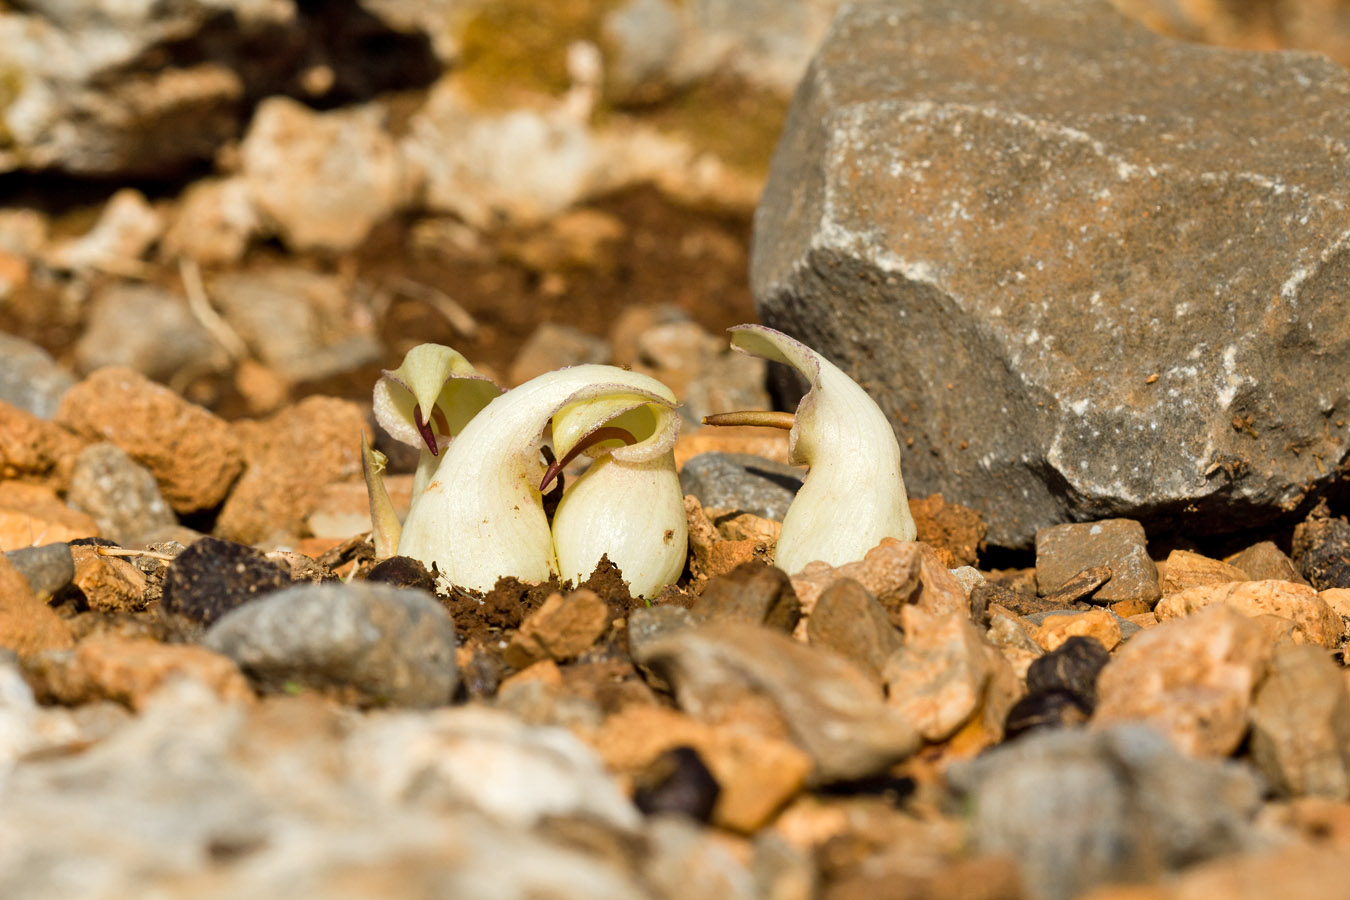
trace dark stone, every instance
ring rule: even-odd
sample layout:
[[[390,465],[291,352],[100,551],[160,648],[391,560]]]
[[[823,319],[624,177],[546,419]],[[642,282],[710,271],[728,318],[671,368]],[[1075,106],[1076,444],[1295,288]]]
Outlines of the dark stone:
[[[1048,597],[1086,569],[1102,566],[1110,568],[1112,578],[1097,590],[1094,599],[1098,604],[1138,598],[1152,605],[1162,596],[1156,566],[1148,555],[1145,531],[1139,522],[1125,518],[1064,525],[1039,530],[1035,535],[1037,587],[1040,595]]]
[[[499,654],[480,649],[475,652],[460,673],[460,688],[466,699],[471,700],[487,701],[496,696],[507,667]]]
[[[705,508],[733,509],[781,522],[804,478],[805,470],[752,455],[711,452],[698,455],[687,461],[680,474],[682,490],[697,497]]]
[[[1338,518],[1311,517],[1295,528],[1292,543],[1293,558],[1301,573],[1319,591],[1334,588],[1350,587],[1350,523]]]
[[[1053,651],[1033,661],[1027,671],[1026,679],[1028,692],[1032,694],[1064,691],[1077,696],[1088,714],[1095,709],[1097,676],[1110,659],[1110,655],[1096,638],[1074,635]]]
[[[1124,516],[1156,529],[1232,531],[1273,521],[1340,482],[1350,440],[1350,393],[1332,373],[1350,372],[1350,256],[1343,245],[1350,194],[1350,155],[1326,152],[1350,135],[1350,72],[1323,56],[1214,48],[1157,35],[1100,1],[1007,3],[1001,0],[893,0],[844,5],[796,92],[755,219],[751,281],[761,321],[806,342],[869,389],[906,445],[904,476],[913,495],[936,493],[982,512],[994,546],[1027,547],[1040,527]]]
[[[684,815],[703,823],[709,822],[720,792],[720,786],[695,749],[687,746],[679,746],[664,752],[636,777],[633,802],[646,815],[675,813]]]
[[[162,603],[165,611],[205,625],[210,625],[232,610],[291,583],[287,572],[255,548],[211,537],[204,537],[183,550],[169,567],[163,583]]]
[[[801,605],[785,572],[764,562],[748,562],[741,564],[730,572],[710,579],[690,611],[696,622],[732,621],[765,626],[792,633],[801,617]]]
[[[1004,728],[1004,740],[1013,740],[1022,735],[1038,729],[1053,728],[1082,725],[1090,718],[1092,709],[1077,693],[1064,690],[1051,690],[1029,694],[1018,700],[1008,712]]]
[[[1303,584],[1307,582],[1303,575],[1299,573],[1292,560],[1271,541],[1262,541],[1247,548],[1224,560],[1242,571],[1252,580],[1282,580]]]
[[[366,581],[390,584],[397,587],[417,588],[431,594],[436,594],[436,582],[421,561],[409,557],[395,556],[382,560],[369,570],[366,576]]]

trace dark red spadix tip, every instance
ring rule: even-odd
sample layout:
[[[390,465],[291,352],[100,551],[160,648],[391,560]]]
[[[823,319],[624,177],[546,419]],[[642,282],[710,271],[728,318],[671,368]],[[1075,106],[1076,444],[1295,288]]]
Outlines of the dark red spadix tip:
[[[420,405],[415,404],[413,410],[413,415],[414,423],[417,429],[433,456],[438,456],[438,448],[435,434],[428,421],[424,420],[421,413]]]
[[[563,457],[551,463],[544,475],[539,487],[541,493],[546,492],[548,487],[566,465],[587,449],[601,442],[612,440],[620,440],[626,445],[636,444],[636,438],[625,429],[614,426],[604,426],[596,429],[586,436]]]

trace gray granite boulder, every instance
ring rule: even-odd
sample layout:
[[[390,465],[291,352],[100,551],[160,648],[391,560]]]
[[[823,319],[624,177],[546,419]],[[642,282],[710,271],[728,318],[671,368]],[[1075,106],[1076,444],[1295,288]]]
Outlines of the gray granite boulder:
[[[912,495],[936,493],[984,513],[992,545],[1029,547],[1037,528],[1068,521],[1126,517],[1159,526],[1240,528],[1295,511],[1336,480],[1350,442],[1350,124],[1350,73],[1319,56],[1217,49],[1158,37],[1096,0],[893,0],[844,7],[799,87],[755,222],[752,281],[761,319],[822,351],[873,392],[906,444],[905,475]]]

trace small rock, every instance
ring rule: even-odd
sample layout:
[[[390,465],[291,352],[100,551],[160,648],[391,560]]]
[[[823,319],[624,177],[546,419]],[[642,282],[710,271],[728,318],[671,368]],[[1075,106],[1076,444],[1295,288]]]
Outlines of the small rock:
[[[1087,612],[1058,615],[1048,615],[1034,634],[1035,639],[1047,651],[1053,651],[1076,636],[1093,638],[1109,651],[1113,649],[1121,642],[1122,632],[1118,617],[1105,610],[1095,609]]]
[[[48,487],[14,481],[0,481],[0,548],[18,548],[53,542],[63,542],[98,535],[98,526],[90,516],[69,507]]]
[[[946,501],[940,492],[925,498],[911,498],[908,504],[917,529],[917,540],[951,553],[954,560],[953,568],[960,566],[973,566],[978,562],[978,553],[984,549],[987,527],[979,512],[968,507]]]
[[[641,824],[640,814],[609,779],[599,758],[584,744],[564,729],[526,725],[499,711],[469,707],[425,712],[391,711],[370,714],[356,727],[346,743],[346,761],[351,777],[390,804],[412,803],[429,811],[444,811],[467,805],[481,810],[497,821],[528,829],[551,817],[586,817],[609,827],[627,831]],[[418,594],[382,589],[376,593],[388,597],[404,596],[429,609],[435,604]],[[314,592],[314,587],[295,590]]]
[[[882,682],[887,661],[902,644],[900,635],[893,625],[887,612],[869,592],[854,580],[845,578],[836,581],[822,592],[807,626],[808,639],[812,645],[825,647],[840,654],[870,674],[878,683]]]
[[[58,364],[46,351],[34,344],[11,335],[0,333],[0,400],[45,420],[53,419],[66,391],[75,384],[75,378]]]
[[[1105,731],[1061,730],[1038,733],[948,769],[947,780],[973,811],[973,839],[978,852],[1010,854],[1019,863],[1028,895],[1049,900],[1069,900],[1104,882],[1148,882],[1196,861],[1259,846],[1251,820],[1261,803],[1261,786],[1248,769],[1233,763],[1194,759],[1177,752],[1163,737],[1141,725],[1122,725]]]
[[[99,442],[85,447],[78,455],[71,473],[67,497],[68,505],[91,516],[97,524],[101,535],[122,546],[134,546],[139,538],[176,525],[177,519],[163,497],[153,474],[113,443]]]
[[[287,572],[255,548],[206,536],[180,553],[169,567],[163,583],[162,600],[164,611],[186,617],[192,621],[209,626],[231,611],[291,584]]]
[[[521,347],[511,365],[508,376],[511,385],[519,385],[539,375],[567,366],[589,363],[605,364],[610,362],[610,351],[607,342],[568,325],[544,322],[538,326]]]
[[[0,560],[0,648],[8,648],[23,658],[48,649],[63,649],[72,645],[74,641],[68,626],[45,602],[37,598],[27,580],[6,557]]]
[[[738,566],[730,572],[711,578],[688,612],[696,623],[727,621],[764,626],[791,633],[801,619],[801,605],[786,574],[777,568],[762,562],[748,562]]]
[[[356,403],[329,397],[312,396],[264,421],[235,423],[235,434],[239,435],[248,467],[228,497],[216,522],[215,534],[247,544],[299,533],[307,516],[313,511],[327,485],[360,476],[360,436],[366,428],[364,415]]]
[[[206,686],[223,702],[251,702],[255,697],[247,680],[232,661],[200,646],[163,644],[153,640],[128,640],[116,638],[91,638],[80,642],[73,650],[50,650],[33,656],[25,666],[38,694],[46,701],[74,705],[105,699],[123,704],[134,710],[141,710],[151,696],[172,678],[190,678]]]
[[[70,543],[54,543],[17,549],[4,554],[15,569],[23,575],[38,599],[45,602],[72,581],[75,576],[75,564]]]
[[[91,440],[107,440],[119,447],[152,472],[170,506],[181,514],[218,506],[245,465],[240,445],[224,421],[130,369],[115,367],[98,370],[69,390],[63,398],[55,420]]]
[[[812,769],[811,757],[783,738],[758,734],[745,728],[707,724],[682,713],[662,707],[630,705],[609,717],[587,737],[611,769],[639,777],[664,753],[681,746],[693,747],[720,787],[712,813],[712,823],[738,832],[753,833],[765,825],[803,786]]]
[[[1292,560],[1271,541],[1262,541],[1224,560],[1229,564],[1243,571],[1247,578],[1254,581],[1269,580],[1282,580],[1305,584],[1305,579],[1298,571]]]
[[[408,199],[410,181],[397,147],[384,124],[382,111],[374,105],[318,113],[288,97],[272,96],[259,103],[239,150],[243,177],[252,206],[274,227],[289,247],[299,251],[344,252],[359,246],[375,225],[392,215]]]
[[[1098,704],[1093,721],[1094,727],[1106,728],[1120,722],[1143,720],[1168,736],[1179,749],[1194,756],[1227,756],[1239,745],[1247,729],[1249,702],[1254,688],[1264,674],[1272,648],[1260,626],[1222,604],[1140,633],[1120,648],[1098,678]]]
[[[155,381],[168,382],[181,370],[187,369],[196,374],[225,369],[227,360],[210,334],[178,296],[156,285],[135,283],[113,283],[99,292],[90,307],[88,324],[75,347],[75,358],[80,371],[87,373],[106,366],[124,366],[135,370]]]
[[[610,618],[607,603],[593,591],[582,587],[565,595],[553,592],[543,604],[526,617],[504,653],[505,662],[518,669],[523,669],[539,660],[547,659],[559,662],[573,659],[591,647],[609,628]]]
[[[1242,582],[1195,587],[1166,597],[1155,608],[1155,613],[1162,622],[1189,615],[1195,611],[1214,604],[1223,604],[1248,616],[1274,615],[1292,620],[1296,626],[1295,639],[1332,648],[1338,646],[1343,630],[1341,619],[1311,586],[1278,581]]]
[[[1293,559],[1302,575],[1317,589],[1350,587],[1350,524],[1343,519],[1334,519],[1314,515],[1295,527],[1292,546]]]
[[[1288,645],[1275,648],[1268,674],[1257,691],[1251,707],[1251,746],[1253,758],[1273,784],[1288,794],[1321,796],[1336,800],[1350,799],[1350,694],[1341,670],[1320,648],[1306,646]]]
[[[79,451],[82,441],[64,428],[40,418],[25,410],[0,400],[0,478],[9,479],[19,477],[38,479],[50,477],[61,480],[68,476],[67,470],[70,461]],[[4,352],[3,345],[4,335],[0,335],[0,367],[3,366]]]
[[[1085,636],[1074,636],[1062,643],[1059,647],[1032,663],[1025,676],[1028,693],[1041,693],[1053,691],[1067,691],[1082,699],[1089,715],[1096,706],[1096,686],[1101,670],[1110,660],[1110,653],[1097,639]]]
[[[804,478],[804,470],[760,457],[745,454],[712,452],[700,454],[688,460],[680,472],[681,485],[684,492],[696,496],[705,507],[741,510],[769,519],[781,522]]]
[[[1156,567],[1148,555],[1143,527],[1137,521],[1126,519],[1111,519],[1089,523],[1062,525],[1038,530],[1036,534],[1036,578],[1039,594],[1049,595],[1079,572],[1095,566],[1109,566],[1112,579],[1097,591],[1095,600],[1105,603],[1137,598],[1151,603],[1161,596]]]
[[[913,605],[902,610],[903,646],[891,656],[883,669],[890,705],[899,709],[927,741],[940,742],[954,735],[981,709],[983,724],[993,743],[1002,736],[1002,727],[1008,711],[1021,689],[1011,667],[994,646],[986,642],[976,627],[961,613],[931,614]]]
[[[165,254],[171,258],[186,256],[203,265],[224,265],[237,262],[242,259],[253,236],[262,230],[258,213],[249,197],[247,180],[240,177],[222,179],[210,178],[194,181],[181,196],[176,215],[165,234],[163,243]]]
[[[226,273],[210,282],[211,294],[226,321],[264,365],[238,370],[237,381],[259,406],[265,406],[266,395],[284,391],[288,384],[325,378],[376,362],[384,352],[360,309],[355,304],[343,279],[288,265],[276,265],[254,270]]]
[[[638,809],[647,815],[678,813],[700,822],[710,822],[720,791],[718,783],[695,749],[689,746],[678,746],[663,752],[635,778],[633,800]]]
[[[208,630],[203,644],[230,657],[266,690],[285,690],[293,684],[348,693],[364,704],[430,707],[448,703],[457,683],[454,624],[441,606],[423,592],[355,582],[349,585],[302,585],[275,592],[226,614]]]
[[[74,562],[74,583],[84,595],[91,609],[107,612],[144,610],[146,603],[146,575],[125,559],[98,554],[98,545],[91,542],[75,542],[68,547]]]
[[[1222,584],[1249,580],[1249,576],[1239,567],[1212,559],[1190,551],[1177,549],[1172,551],[1161,566],[1161,589],[1163,594],[1167,595],[1194,587],[1217,584]]]
[[[132,272],[163,231],[164,222],[142,193],[132,188],[122,188],[109,199],[93,228],[82,236],[54,246],[48,254],[48,262],[55,268],[71,271],[101,270],[113,273]]]
[[[649,667],[672,685],[681,708],[699,718],[716,722],[740,699],[759,699],[770,704],[795,743],[809,754],[813,763],[812,784],[866,777],[911,754],[918,746],[918,735],[902,713],[886,705],[879,687],[860,671],[836,655],[804,646],[774,630],[737,624],[721,624],[684,631],[647,646],[637,661]]]

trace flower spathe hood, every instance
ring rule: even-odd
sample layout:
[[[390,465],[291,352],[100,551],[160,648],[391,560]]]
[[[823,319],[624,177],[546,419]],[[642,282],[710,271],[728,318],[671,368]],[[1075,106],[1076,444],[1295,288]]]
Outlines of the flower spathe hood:
[[[853,380],[816,351],[778,331],[760,325],[741,325],[730,329],[733,349],[793,367],[809,381],[810,388],[798,405],[789,438],[789,463],[810,466],[807,476],[785,516],[775,555],[775,565],[792,574],[818,559],[834,566],[859,560],[885,537],[913,540],[916,533],[901,472],[901,451],[891,424],[872,398]]]

